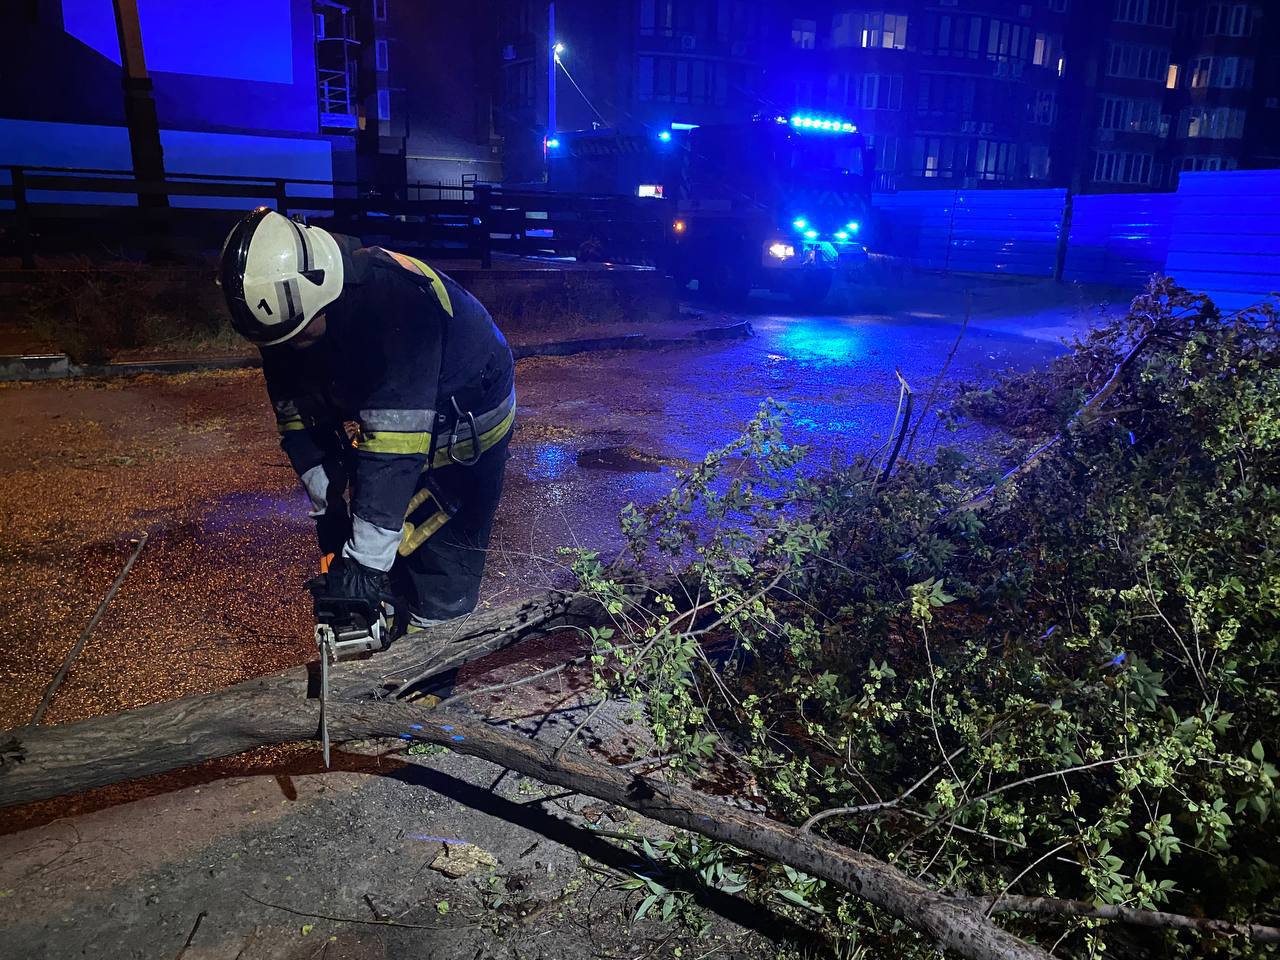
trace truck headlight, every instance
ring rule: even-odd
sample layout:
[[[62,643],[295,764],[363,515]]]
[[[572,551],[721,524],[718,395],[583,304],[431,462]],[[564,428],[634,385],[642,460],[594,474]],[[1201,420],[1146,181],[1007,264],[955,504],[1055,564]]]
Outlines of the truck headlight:
[[[779,241],[771,244],[768,249],[769,254],[775,258],[781,260],[789,259],[795,256],[795,250],[793,245]]]

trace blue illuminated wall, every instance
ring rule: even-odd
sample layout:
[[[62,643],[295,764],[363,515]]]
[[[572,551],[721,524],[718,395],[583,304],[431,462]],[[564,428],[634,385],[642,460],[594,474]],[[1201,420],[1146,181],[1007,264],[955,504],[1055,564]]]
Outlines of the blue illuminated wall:
[[[139,17],[143,29],[144,51],[149,71],[281,83],[293,82],[290,0],[138,0]],[[62,0],[64,30],[119,65],[120,58],[112,0]]]
[[[324,137],[319,129],[311,0],[137,0],[146,54],[169,171],[332,178],[332,152],[351,150],[351,139]],[[0,162],[102,168],[128,167],[120,67],[112,0],[30,0],[36,15],[1,24],[6,31],[6,83],[0,89],[0,119],[6,120],[0,139]]]

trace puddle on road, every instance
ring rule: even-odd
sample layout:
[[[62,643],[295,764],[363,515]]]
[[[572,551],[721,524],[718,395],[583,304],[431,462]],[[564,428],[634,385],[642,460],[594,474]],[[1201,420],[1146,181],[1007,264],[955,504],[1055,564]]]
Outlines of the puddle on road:
[[[620,446],[584,450],[578,454],[577,463],[581,469],[631,473],[660,473],[664,467],[676,465],[680,462],[672,458],[649,454],[631,447]]]

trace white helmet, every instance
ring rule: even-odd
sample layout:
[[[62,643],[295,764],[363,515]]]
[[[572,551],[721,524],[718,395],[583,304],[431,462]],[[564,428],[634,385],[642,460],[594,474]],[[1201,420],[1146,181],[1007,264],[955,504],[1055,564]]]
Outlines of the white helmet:
[[[343,288],[343,264],[338,242],[324,229],[302,225],[264,206],[249,213],[230,233],[222,249],[219,278],[231,315],[232,325],[242,335],[261,346],[277,345],[298,334],[322,309],[338,298]]]

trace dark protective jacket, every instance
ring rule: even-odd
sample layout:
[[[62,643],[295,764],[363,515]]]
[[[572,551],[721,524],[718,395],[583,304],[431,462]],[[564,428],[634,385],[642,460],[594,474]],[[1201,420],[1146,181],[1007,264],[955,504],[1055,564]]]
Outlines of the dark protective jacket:
[[[263,370],[281,436],[281,446],[309,492],[317,519],[346,511],[343,492],[351,486],[352,535],[344,554],[376,569],[389,570],[399,545],[405,512],[423,471],[469,459],[505,438],[514,421],[514,366],[510,348],[482,305],[448,277],[419,260],[375,247],[353,250],[344,243],[344,288],[341,297],[324,310],[327,332],[314,346],[298,349],[285,346],[263,349]],[[348,439],[344,422],[359,426],[354,441]]]

